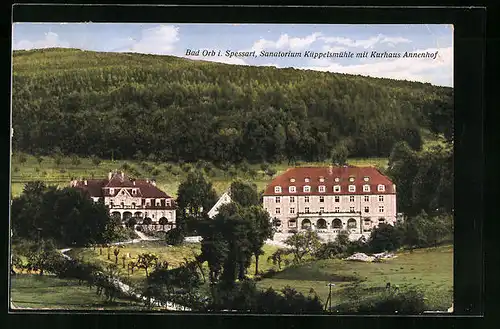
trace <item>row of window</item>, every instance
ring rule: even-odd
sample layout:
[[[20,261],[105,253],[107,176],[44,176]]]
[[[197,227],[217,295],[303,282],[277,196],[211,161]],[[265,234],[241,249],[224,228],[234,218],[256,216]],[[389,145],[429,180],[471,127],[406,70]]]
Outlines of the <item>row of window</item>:
[[[109,191],[110,195],[114,195],[115,191],[115,189],[114,188],[110,188]],[[138,192],[139,191],[135,188],[133,188],[132,191],[132,195],[136,195]],[[123,196],[125,193],[125,192],[123,189],[121,193]]]
[[[155,199],[155,206],[159,207],[160,205],[161,207],[161,199]],[[145,204],[145,206],[151,206],[151,199],[146,199]],[[134,202],[131,203],[132,208],[136,208],[137,204]],[[110,200],[109,202],[110,206],[114,206],[114,204],[113,200]],[[166,200],[166,206],[170,206],[170,200]],[[126,203],[122,202],[119,204],[123,207],[126,205],[124,204]]]
[[[384,202],[384,198],[383,194],[378,196],[378,201],[380,202]],[[365,197],[364,195],[364,202],[369,202],[370,200],[370,196],[366,195]],[[309,196],[304,196],[303,198],[304,202],[310,202],[310,200]],[[277,203],[281,203],[281,197],[277,196],[279,197],[275,197],[275,202]],[[291,203],[295,202],[295,197],[290,195],[289,199]],[[353,196],[349,196],[349,202],[353,202],[355,201],[355,197]],[[335,202],[340,202],[340,196],[335,196],[334,199]],[[325,199],[324,200],[324,196],[319,196],[319,202],[323,203]]]
[[[354,183],[355,177],[349,177],[349,181]],[[325,180],[325,178],[324,177],[320,177],[319,180],[320,182],[324,182]],[[310,178],[308,177],[307,177],[303,179],[306,182],[310,182]],[[364,181],[369,181],[369,177],[367,176],[363,177]],[[336,183],[340,181],[340,177],[337,177],[334,179]],[[290,178],[290,182],[294,182],[296,181],[295,178]]]
[[[296,208],[292,207],[288,209],[290,214],[295,214],[295,209]],[[275,207],[275,214],[281,214],[281,208],[277,207],[276,209]],[[367,213],[369,213],[370,212],[370,208],[367,206],[364,207],[364,212]],[[384,206],[379,206],[379,213],[383,213],[384,211]],[[310,213],[310,208],[308,207],[304,207],[304,212],[306,213]],[[340,211],[340,207],[335,207],[333,211],[339,213]],[[349,207],[349,212],[355,212],[355,207]],[[320,213],[324,212],[324,207],[320,207],[319,210]]]
[[[385,187],[382,183],[377,186],[377,191],[379,192],[383,192],[385,191]],[[326,191],[326,186],[322,185],[321,185],[319,186],[318,187],[318,192],[323,193],[327,192]],[[303,192],[307,193],[311,192],[311,186],[305,185],[307,186],[303,186]],[[333,187],[333,191],[337,193],[341,192],[341,187],[340,185],[336,185]],[[354,185],[349,185],[348,187],[348,191],[351,192],[356,192],[356,186]],[[289,193],[296,193],[297,191],[296,186],[289,186]],[[274,189],[275,193],[282,193],[282,189],[281,186],[276,186]],[[363,192],[370,192],[370,185],[363,185]]]

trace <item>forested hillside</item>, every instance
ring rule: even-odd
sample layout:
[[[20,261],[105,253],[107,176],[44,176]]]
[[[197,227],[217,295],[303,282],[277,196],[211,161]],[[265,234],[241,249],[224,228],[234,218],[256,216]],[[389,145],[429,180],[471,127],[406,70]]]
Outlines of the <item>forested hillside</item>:
[[[254,162],[290,160],[321,161],[330,157],[331,150],[341,144],[347,147],[352,157],[388,156],[395,142],[404,140],[414,149],[420,149],[422,127],[450,138],[453,112],[453,89],[426,84],[322,72],[264,67],[239,66],[190,60],[168,56],[83,51],[74,49],[47,49],[30,51],[15,51],[13,57],[13,150],[45,155],[55,152],[120,159],[147,158],[168,161],[195,161],[201,159],[217,163]]]

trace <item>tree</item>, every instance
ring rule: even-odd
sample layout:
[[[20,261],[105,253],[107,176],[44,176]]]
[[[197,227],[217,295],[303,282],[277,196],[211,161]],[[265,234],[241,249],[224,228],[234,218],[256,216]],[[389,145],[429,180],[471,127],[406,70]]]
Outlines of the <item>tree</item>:
[[[19,153],[17,157],[18,160],[20,164],[23,164],[27,162],[27,158],[25,154],[23,153]]]
[[[36,159],[39,166],[41,165],[41,164],[44,160],[42,156],[37,156]]]
[[[153,222],[151,218],[147,217],[145,217],[142,224],[145,225],[152,225]]]
[[[230,186],[230,195],[232,200],[238,204],[243,207],[248,207],[258,205],[260,204],[259,200],[259,196],[255,184],[254,186],[244,183],[240,181],[233,181]]]
[[[404,239],[404,233],[397,227],[393,226],[389,224],[379,224],[372,232],[368,241],[368,245],[371,251],[375,253],[386,251],[391,251],[396,250],[402,246]]]
[[[158,260],[158,256],[152,253],[143,253],[138,255],[138,259],[136,262],[136,266],[137,268],[141,268],[145,270],[146,278],[148,277],[148,269],[154,266]]]
[[[80,159],[77,155],[73,155],[71,159],[72,164],[75,166],[79,166],[81,164],[81,160]]]
[[[54,269],[54,264],[62,257],[55,248],[53,241],[49,240],[42,240],[37,243],[32,245],[28,251],[27,260],[27,267],[30,271],[34,271],[38,272],[41,277],[45,271],[50,271]]]
[[[127,222],[127,227],[131,229],[132,229],[136,226],[138,222],[137,219],[139,218],[134,217],[130,217]]]
[[[94,166],[99,166],[100,162],[101,164],[101,159],[98,157],[94,155],[92,156],[91,157],[91,161],[93,165],[94,163]]]
[[[183,215],[186,216],[187,212],[191,216],[199,218],[203,215],[206,214],[217,201],[217,195],[210,182],[208,182],[202,174],[190,172],[185,181],[181,183],[178,189],[178,193],[177,204]]]
[[[262,248],[264,245],[266,240],[273,236],[273,229],[270,218],[269,213],[259,206],[250,206],[252,207],[242,209],[243,213],[243,218],[251,221],[251,229],[249,233],[250,250],[251,250],[255,258],[255,275],[258,275],[259,256],[264,254]]]
[[[273,263],[273,265],[277,265],[279,270],[281,270],[281,265],[282,263],[285,259],[286,255],[290,254],[290,250],[282,248],[279,248],[272,254],[268,257],[268,261]]]
[[[320,238],[316,232],[308,230],[304,232],[296,233],[286,239],[284,243],[290,246],[296,263],[300,263],[305,255],[309,254],[313,254],[320,248],[321,244]]]
[[[339,143],[332,149],[331,154],[331,160],[333,165],[338,166],[344,165],[347,164],[347,159],[349,155],[349,151],[345,143]]]
[[[272,167],[268,168],[265,172],[267,176],[268,175],[271,179],[277,172],[275,168],[271,168]]]
[[[165,235],[165,240],[167,244],[172,245],[176,245],[174,246],[181,245],[184,241],[185,236],[183,232],[180,228],[176,227],[167,231]]]
[[[115,264],[118,264],[118,256],[120,252],[120,248],[115,248],[113,252],[115,256]]]

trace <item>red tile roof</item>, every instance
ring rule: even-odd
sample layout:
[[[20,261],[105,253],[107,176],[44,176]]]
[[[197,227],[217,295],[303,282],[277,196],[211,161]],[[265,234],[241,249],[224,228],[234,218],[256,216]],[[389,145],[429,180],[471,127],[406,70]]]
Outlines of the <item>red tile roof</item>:
[[[374,167],[364,167],[346,166],[344,167],[301,167],[291,168],[281,175],[272,180],[266,189],[264,195],[268,196],[289,195],[326,195],[359,194],[363,195],[370,194],[395,194],[394,183]],[[355,192],[348,192],[348,185],[356,185]],[[363,185],[370,185],[370,192],[363,192]],[[334,192],[334,185],[341,185],[341,192]],[[296,193],[289,193],[289,186],[296,186]],[[303,186],[311,186],[310,192],[303,192]],[[377,187],[380,184],[384,185],[385,191],[378,191]],[[281,193],[275,193],[275,186],[280,186],[282,190]],[[325,185],[325,192],[319,192],[319,186]],[[351,177],[355,180],[352,182],[348,181]],[[368,181],[364,181],[365,177],[368,177]],[[309,177],[309,182],[304,181]],[[322,177],[323,182],[319,181]],[[335,179],[339,180],[337,183]]]
[[[139,193],[136,195],[144,198],[162,198],[171,199],[171,197],[154,185],[148,180],[137,180],[133,181],[126,176],[119,173],[114,173],[110,179],[90,179],[77,181],[72,184],[72,186],[88,191],[91,197],[98,197],[109,196],[109,188],[137,188]]]

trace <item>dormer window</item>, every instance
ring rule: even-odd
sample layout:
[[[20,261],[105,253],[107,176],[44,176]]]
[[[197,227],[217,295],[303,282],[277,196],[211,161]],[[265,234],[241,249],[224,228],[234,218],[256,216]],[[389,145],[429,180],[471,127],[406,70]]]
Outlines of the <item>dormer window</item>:
[[[364,179],[365,182],[369,181],[369,177],[367,176],[365,176]]]
[[[274,189],[274,192],[277,193],[281,193],[281,191],[282,191],[280,186],[276,186]]]
[[[338,192],[337,193],[341,191],[341,189],[340,185],[335,185],[334,188],[334,192]]]
[[[370,192],[370,186],[368,185],[363,185],[363,192]]]
[[[322,182],[324,182],[326,180],[322,177],[320,177],[319,181]]]
[[[295,193],[296,191],[296,187],[294,186],[290,186],[289,189],[290,194],[291,193]]]
[[[149,206],[150,206],[150,199],[146,199],[146,205]]]
[[[381,184],[379,184],[377,188],[378,191],[381,192],[385,191],[385,186]]]
[[[335,182],[339,182],[340,180],[339,176],[338,178],[337,176],[335,179]]]
[[[349,180],[350,182],[354,182],[355,178],[354,177],[350,177]]]
[[[309,186],[304,186],[303,189],[304,192],[310,192],[311,187]]]
[[[293,182],[291,183],[295,182],[295,178],[290,178],[290,182]]]
[[[356,190],[355,185],[349,185],[348,190],[350,192],[355,192]]]
[[[110,195],[114,195],[114,188],[110,188],[109,191]]]
[[[325,187],[326,186],[322,185],[318,187],[319,192],[324,193],[325,191]]]
[[[310,178],[305,178],[305,182],[307,183],[310,182]]]
[[[136,195],[137,191],[138,190],[134,188],[133,190],[132,188],[132,195]]]

